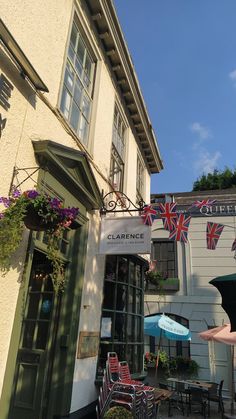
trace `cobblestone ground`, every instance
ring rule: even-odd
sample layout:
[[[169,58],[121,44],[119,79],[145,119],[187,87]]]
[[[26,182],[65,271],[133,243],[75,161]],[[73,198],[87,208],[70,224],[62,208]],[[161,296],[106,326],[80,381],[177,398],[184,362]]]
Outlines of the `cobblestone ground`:
[[[199,419],[203,418],[203,417],[199,411],[198,412],[196,406],[194,406],[193,411],[193,412],[189,414],[189,416],[188,417],[186,411],[184,417],[183,415],[178,409],[174,408],[171,413],[172,415],[171,417],[174,419],[182,419],[186,418],[195,419]],[[169,419],[168,412],[168,407],[166,402],[165,402],[160,406],[159,413],[156,419]],[[210,411],[210,419],[222,419],[222,414],[218,412],[218,408],[216,403],[212,403]],[[230,402],[228,401],[224,401],[225,413],[230,413]],[[236,406],[235,408],[235,415],[236,413]]]

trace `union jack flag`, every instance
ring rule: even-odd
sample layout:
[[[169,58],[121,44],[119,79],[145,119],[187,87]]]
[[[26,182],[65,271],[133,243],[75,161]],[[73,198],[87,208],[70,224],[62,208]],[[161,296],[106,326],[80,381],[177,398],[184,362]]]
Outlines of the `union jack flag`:
[[[236,238],[232,244],[231,251],[235,251],[236,249]]]
[[[186,216],[186,215],[181,213],[181,214],[178,215],[178,219],[174,229],[170,232],[169,239],[177,241],[185,242],[185,244],[188,240],[187,237],[189,225],[191,218],[191,216]]]
[[[214,250],[215,250],[217,244],[224,227],[224,225],[219,224],[211,222],[207,222],[207,231],[206,229],[207,235],[207,249]]]
[[[199,209],[200,209],[205,206],[208,208],[212,206],[216,201],[217,200],[213,200],[207,199],[208,200],[204,200],[200,201],[198,200],[193,203],[192,204],[189,208],[195,207]]]
[[[141,215],[141,216],[143,219],[143,223],[147,225],[151,226],[155,217],[157,213],[157,211],[153,209],[151,205],[146,205],[145,207],[144,205],[143,211]]]
[[[164,203],[166,204],[159,203],[160,216],[163,222],[164,229],[165,229],[171,232],[175,227],[176,226],[177,218],[176,207],[176,203]]]

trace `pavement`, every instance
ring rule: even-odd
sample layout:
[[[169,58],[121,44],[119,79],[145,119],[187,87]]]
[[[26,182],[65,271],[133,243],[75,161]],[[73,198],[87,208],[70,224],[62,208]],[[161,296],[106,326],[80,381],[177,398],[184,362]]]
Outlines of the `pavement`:
[[[203,418],[203,417],[200,411],[197,411],[196,407],[194,405],[193,411],[187,417],[187,413],[183,416],[182,412],[178,410],[175,408],[172,409],[171,416],[174,419],[183,419],[189,417],[187,418],[194,419],[199,419]],[[217,403],[211,403],[210,415],[210,419],[224,419],[224,414],[222,417],[222,414],[218,412],[218,407]],[[168,405],[166,402],[162,402],[162,403],[159,409],[159,415],[158,413],[157,419],[169,419],[168,412]],[[225,418],[229,418],[231,417],[236,419],[236,416],[232,416],[230,416],[230,412],[231,408],[230,403],[227,399],[227,401],[224,401],[225,414]],[[236,405],[235,407],[235,415],[236,415]],[[208,419],[208,415],[207,418]]]

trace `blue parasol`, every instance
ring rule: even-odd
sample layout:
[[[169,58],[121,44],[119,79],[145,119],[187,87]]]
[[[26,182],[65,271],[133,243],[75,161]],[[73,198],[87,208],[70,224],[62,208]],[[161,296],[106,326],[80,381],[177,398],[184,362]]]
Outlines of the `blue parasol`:
[[[187,341],[191,340],[191,334],[188,328],[173,320],[169,317],[163,314],[161,315],[157,315],[146,317],[144,319],[144,334],[151,336],[158,337],[166,337],[167,339],[181,341]]]

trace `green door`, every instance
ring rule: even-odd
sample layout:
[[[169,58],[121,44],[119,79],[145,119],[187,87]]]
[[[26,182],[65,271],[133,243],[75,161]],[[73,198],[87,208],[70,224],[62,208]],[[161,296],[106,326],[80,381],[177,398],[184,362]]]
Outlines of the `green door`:
[[[50,265],[44,253],[35,250],[32,265],[30,277],[25,311],[23,316],[21,336],[16,365],[14,384],[14,390],[10,410],[9,419],[46,419],[47,394],[49,394],[53,355],[60,311],[60,297],[55,297],[52,284],[50,277]]]

